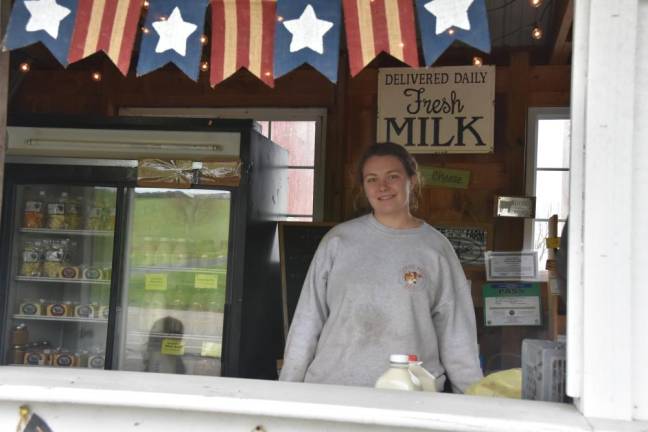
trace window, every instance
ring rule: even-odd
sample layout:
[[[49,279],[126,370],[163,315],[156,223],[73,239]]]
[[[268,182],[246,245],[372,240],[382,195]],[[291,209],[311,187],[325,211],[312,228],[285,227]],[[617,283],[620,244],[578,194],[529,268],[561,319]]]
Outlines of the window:
[[[313,205],[315,170],[315,147],[317,127],[317,121],[260,121],[264,135],[287,150],[289,155],[288,193],[289,197],[287,220],[298,221],[313,221]]]
[[[296,221],[320,221],[323,216],[324,178],[324,148],[326,124],[326,110],[317,108],[287,109],[275,108],[148,108],[121,108],[120,115],[192,117],[201,117],[254,119],[261,127],[261,133],[289,151],[289,171],[288,210],[285,219]]]
[[[569,211],[570,141],[570,123],[569,110],[565,108],[530,108],[528,116],[528,139],[526,181],[526,195],[536,197],[536,218],[525,220],[525,231],[524,248],[538,250],[539,268],[545,269],[547,257],[547,251],[545,242],[548,232],[548,220],[553,215],[558,215],[558,235],[560,235]]]

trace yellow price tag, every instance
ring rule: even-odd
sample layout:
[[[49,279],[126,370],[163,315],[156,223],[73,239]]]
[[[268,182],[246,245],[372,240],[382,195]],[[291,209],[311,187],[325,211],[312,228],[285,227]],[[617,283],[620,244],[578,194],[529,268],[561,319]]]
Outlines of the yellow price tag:
[[[206,357],[212,357],[219,358],[221,357],[222,347],[221,343],[213,342],[202,342],[201,356]]]
[[[145,284],[144,289],[146,290],[167,291],[167,274],[163,273],[149,273],[145,275]]]
[[[218,285],[218,274],[202,274],[198,273],[200,274],[195,274],[195,280],[194,284],[195,288],[210,289],[216,289]]]
[[[163,339],[161,346],[161,354],[168,355],[172,355],[179,356],[184,355],[185,348],[184,345],[184,341],[177,339]]]
[[[546,238],[546,247],[549,249],[556,249],[560,247],[560,238],[558,237],[550,237]]]

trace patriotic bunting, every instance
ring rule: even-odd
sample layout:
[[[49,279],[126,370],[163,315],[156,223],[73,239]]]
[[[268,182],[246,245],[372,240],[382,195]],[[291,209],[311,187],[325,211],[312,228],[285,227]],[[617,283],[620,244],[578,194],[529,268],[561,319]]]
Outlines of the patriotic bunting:
[[[104,51],[117,67],[123,75],[127,75],[136,35],[142,6],[142,0],[79,0],[74,30],[68,58],[71,63],[87,57],[98,51]]]
[[[213,0],[212,5],[211,65],[210,82],[212,87],[216,85],[233,74],[241,68],[245,68],[259,78],[269,86],[274,86],[273,69],[273,51],[275,15],[276,5],[275,0]]]
[[[305,63],[309,64],[326,76],[330,81],[335,83],[337,79],[341,25],[341,7],[340,0],[279,0],[277,7],[278,20],[276,27],[274,74],[276,78],[282,76]]]
[[[147,31],[142,37],[137,68],[137,76],[141,76],[159,68],[168,63],[173,63],[189,77],[196,82],[198,78],[202,47],[200,39],[203,33],[205,13],[209,0],[194,0],[190,2],[182,0],[157,0],[151,1],[147,15],[145,25]]]
[[[457,39],[484,52],[490,52],[491,47],[487,12],[484,0],[416,0],[418,18],[424,56],[426,65],[430,65],[435,62],[442,53]]]
[[[3,50],[12,50],[40,42],[44,44],[59,62],[66,67],[68,63],[68,53],[77,7],[77,0],[16,0],[11,13],[3,46]]]
[[[379,54],[383,51],[413,67],[418,67],[418,56],[413,5],[411,0],[343,0],[345,19],[345,24],[351,76],[355,76],[361,70]]]
[[[195,82],[199,78],[202,50],[201,38],[203,34],[207,5],[212,4],[211,28],[210,85],[215,86],[242,68],[247,69],[270,87],[274,86],[274,80],[304,64],[309,64],[333,82],[337,81],[340,37],[343,11],[351,76],[355,76],[382,51],[414,67],[419,66],[414,9],[415,2],[425,63],[430,66],[456,39],[485,52],[490,52],[491,44],[485,0],[149,0],[150,4],[142,31],[136,74],[141,76],[172,62]],[[128,73],[144,0],[15,0],[2,46],[3,50],[11,50],[42,42],[63,66],[103,50],[124,76]]]

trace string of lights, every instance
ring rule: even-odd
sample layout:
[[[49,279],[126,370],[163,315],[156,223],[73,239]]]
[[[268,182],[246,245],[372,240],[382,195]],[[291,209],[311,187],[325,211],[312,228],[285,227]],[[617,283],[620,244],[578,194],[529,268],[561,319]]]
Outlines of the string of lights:
[[[544,33],[540,24],[543,20],[545,14],[553,5],[553,0],[547,0],[544,8],[540,11],[540,7],[545,3],[544,0],[528,0],[529,6],[539,11],[540,12],[536,12],[536,18],[534,22],[529,24],[523,25],[505,34],[493,39],[492,42],[496,43],[522,31],[525,31],[531,28],[531,36],[534,40],[538,40],[542,39]],[[524,1],[522,0],[511,0],[502,5],[488,9],[489,13],[490,12],[505,8],[518,1]],[[477,56],[473,56],[472,63],[475,66],[482,66],[484,62],[483,57],[475,55]]]
[[[534,40],[538,40],[542,39],[544,33],[540,24],[543,20],[545,14],[553,5],[553,0],[523,0],[509,0],[504,3],[488,9],[488,12],[492,12],[506,8],[515,3],[521,1],[527,1],[529,6],[537,10],[536,15],[536,20],[532,23],[523,25],[505,34],[492,39],[491,43],[496,43],[522,31],[531,29],[531,36]],[[31,69],[31,62],[27,61],[22,63],[18,66],[18,70],[23,73],[28,73]],[[93,71],[89,74],[92,80],[98,82],[102,80],[102,74],[98,71]],[[484,64],[484,60],[481,56],[475,55],[472,60],[473,66],[480,66]],[[209,61],[203,58],[200,64],[200,71],[207,72],[210,67]],[[200,39],[203,46],[207,45],[209,40],[206,35],[202,35]],[[144,0],[142,6],[145,10],[149,8],[149,0]],[[148,28],[142,28],[142,33],[148,33]],[[544,3],[545,7],[541,8]]]

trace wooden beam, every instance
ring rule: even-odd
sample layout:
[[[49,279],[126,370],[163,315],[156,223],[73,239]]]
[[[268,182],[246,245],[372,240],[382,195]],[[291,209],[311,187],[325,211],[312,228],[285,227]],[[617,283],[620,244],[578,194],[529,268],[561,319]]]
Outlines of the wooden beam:
[[[572,47],[570,36],[573,23],[573,0],[567,0],[558,3],[559,7],[562,6],[557,16],[561,18],[555,34],[554,44],[550,60],[550,64],[566,64],[569,60]]]
[[[0,210],[2,205],[4,164],[5,159],[6,139],[6,124],[8,105],[9,62],[9,52],[0,51]],[[8,21],[10,9],[10,0],[0,0],[0,36],[5,34],[6,28]],[[1,211],[0,216],[1,219]]]

